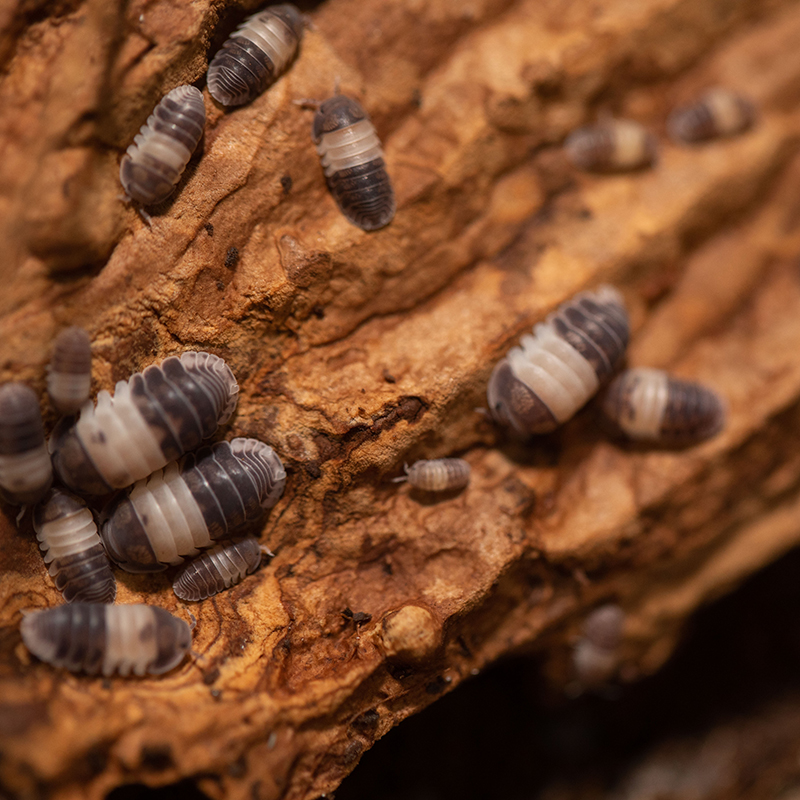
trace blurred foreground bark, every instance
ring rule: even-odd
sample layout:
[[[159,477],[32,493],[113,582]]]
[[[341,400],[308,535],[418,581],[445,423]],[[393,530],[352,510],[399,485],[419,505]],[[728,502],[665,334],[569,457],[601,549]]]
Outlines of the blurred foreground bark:
[[[122,782],[168,783],[190,776],[212,797],[309,798],[334,789],[379,735],[500,655],[547,647],[551,680],[573,683],[568,653],[588,609],[614,599],[628,614],[619,672],[626,681],[657,669],[671,651],[687,614],[800,542],[800,108],[800,4],[786,0],[643,0],[634,4],[527,0],[330,0],[315,10],[296,64],[268,93],[249,106],[226,112],[209,101],[204,150],[149,228],[119,200],[118,158],[161,95],[177,84],[202,80],[208,57],[246,12],[225,2],[71,0],[10,5],[0,13],[0,234],[6,250],[0,324],[2,379],[22,379],[43,392],[49,345],[60,326],[80,323],[93,335],[96,391],[174,352],[203,347],[228,359],[242,387],[239,409],[225,435],[255,436],[274,445],[290,471],[286,494],[264,525],[261,540],[278,554],[271,564],[228,593],[187,609],[172,594],[169,576],[119,576],[119,603],[150,601],[197,622],[194,648],[201,656],[160,679],[100,680],[58,672],[28,656],[17,633],[21,611],[61,602],[47,577],[27,517],[17,532],[11,507],[0,521],[0,787],[20,797],[99,798]],[[492,365],[521,334],[576,291],[604,281],[622,288],[634,325],[629,364],[665,367],[713,386],[729,401],[729,427],[715,440],[679,453],[620,446],[603,435],[590,407],[552,437],[526,445],[510,441],[478,413]],[[383,139],[400,207],[392,225],[371,235],[349,226],[328,196],[310,137],[310,115],[292,100],[329,96],[337,79],[368,108]],[[566,164],[559,146],[571,128],[609,112],[639,119],[661,135],[663,147],[656,169],[625,176],[579,176]],[[745,136],[687,149],[668,144],[662,132],[669,109],[717,83],[738,89],[758,104],[759,123]],[[391,483],[405,461],[463,453],[474,469],[466,492],[435,500]]]

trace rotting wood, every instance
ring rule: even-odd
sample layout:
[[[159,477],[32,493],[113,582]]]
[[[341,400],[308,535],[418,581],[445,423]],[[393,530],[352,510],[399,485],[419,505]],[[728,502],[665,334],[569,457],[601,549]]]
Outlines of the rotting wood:
[[[55,671],[28,656],[17,633],[21,610],[61,602],[46,575],[28,520],[17,533],[12,507],[2,519],[0,610],[0,786],[21,796],[98,797],[125,781],[165,784],[191,776],[213,797],[310,798],[335,788],[377,737],[504,653],[548,647],[553,682],[569,683],[568,648],[588,608],[614,598],[628,613],[620,667],[627,678],[656,670],[670,652],[688,613],[800,542],[800,267],[800,122],[799,9],[796,3],[656,0],[598,7],[588,2],[374,2],[331,0],[314,12],[296,64],[256,103],[226,113],[211,104],[203,151],[149,228],[119,201],[118,158],[161,94],[202,77],[209,42],[245,15],[221,3],[131,2],[127,7],[87,0],[47,7],[52,16],[0,18],[16,45],[0,47],[6,70],[0,82],[0,223],[7,267],[0,307],[1,377],[24,380],[43,393],[48,347],[61,325],[83,324],[93,336],[95,391],[182,348],[205,347],[228,359],[243,388],[229,435],[255,436],[275,446],[290,470],[286,495],[268,518],[261,537],[276,559],[233,590],[196,606],[195,648],[203,657],[156,681],[96,680]],[[663,367],[707,383],[728,399],[731,421],[722,436],[678,453],[622,446],[603,435],[591,407],[555,434],[528,446],[510,441],[477,413],[492,366],[518,337],[573,292],[607,280],[623,289],[634,324],[629,364]],[[312,116],[291,101],[330,95],[336,77],[365,103],[384,142],[398,200],[398,216],[384,231],[367,235],[346,223],[327,194],[309,133]],[[662,150],[656,169],[620,177],[576,175],[558,148],[569,130],[604,111],[635,117],[661,134]],[[693,148],[670,146],[663,135],[667,111],[713,84],[732,85],[756,101],[760,120],[748,135]],[[472,464],[471,486],[458,496],[431,503],[390,482],[407,460],[461,454]],[[186,616],[166,576],[120,576],[119,602],[149,601]],[[395,620],[401,615],[429,621],[416,641]]]

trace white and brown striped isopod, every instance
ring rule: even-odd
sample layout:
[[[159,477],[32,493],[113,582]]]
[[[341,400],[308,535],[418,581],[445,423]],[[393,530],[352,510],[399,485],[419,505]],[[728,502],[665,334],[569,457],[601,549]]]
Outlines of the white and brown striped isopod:
[[[330,192],[348,221],[366,231],[376,230],[388,224],[393,218],[396,207],[394,192],[386,168],[380,141],[368,115],[359,102],[344,95],[337,94],[321,103],[314,117],[312,133]]]
[[[112,605],[88,603],[75,603],[45,610],[27,613],[21,623],[22,638],[29,651],[44,662],[76,672],[109,675],[118,672],[121,676],[165,673],[180,663],[191,647],[191,631],[188,624],[161,608],[145,605]]]
[[[112,603],[116,596],[116,584],[109,559],[104,550],[92,512],[87,507],[83,500],[61,489],[52,489],[34,509],[33,524],[50,574],[66,602]]]
[[[101,536],[109,555],[120,567],[131,572],[156,572],[176,564],[213,545],[215,541],[232,537],[247,524],[259,518],[263,509],[272,507],[282,494],[286,475],[280,459],[269,446],[254,439],[237,438],[230,442],[218,442],[169,465],[136,484],[131,491],[116,499],[101,527]]]
[[[204,552],[181,567],[173,583],[174,592],[180,598],[187,601],[200,601],[219,593],[243,580],[245,576],[255,572],[261,563],[263,550],[258,540],[253,535],[242,539],[221,543]]]
[[[210,95],[218,102],[225,106],[238,106],[249,102],[267,89],[284,71],[295,55],[303,35],[303,18],[297,8],[289,3],[270,7],[246,19],[231,35],[211,61],[208,71],[208,87]]]
[[[177,357],[169,357],[159,365],[152,365],[129,379],[116,383],[114,398],[106,391],[99,392],[96,407],[83,407],[78,420],[53,433],[50,444],[55,470],[65,484],[78,493],[103,494],[114,488],[125,487],[161,468],[184,453],[195,448],[229,419],[236,406],[238,386],[231,370],[221,358],[204,352],[188,351]]]
[[[402,477],[394,479],[394,482],[407,481],[413,488],[425,491],[439,492],[453,490],[462,488],[468,484],[470,476],[470,464],[464,460],[457,458],[444,458],[446,459],[423,460],[417,461],[409,468],[405,467],[406,475]]]
[[[724,88],[716,88],[710,90],[697,101],[689,105],[679,107],[672,111],[668,118],[667,129],[670,136],[675,142],[701,142],[721,137],[731,136],[744,131],[751,127],[755,119],[755,109],[750,101],[734,92]]]
[[[637,368],[624,371],[611,382],[604,395],[602,406],[605,415],[615,428],[631,439],[655,441],[669,445],[679,445],[702,441],[715,435],[725,426],[725,410],[723,402],[714,391],[697,383],[675,379],[661,369]]]
[[[24,384],[16,383],[6,383],[0,387],[0,495],[9,502],[17,504],[31,504],[39,501],[46,493],[52,482],[53,473],[45,439],[39,401],[34,391]]]
[[[525,435],[549,432],[573,416],[611,375],[622,358],[627,345],[629,334],[628,318],[621,295],[612,286],[602,286],[597,291],[580,293],[564,304],[543,323],[536,325],[533,334],[522,336],[521,347],[514,347],[494,368],[488,387],[489,411],[497,422],[513,427],[518,433]]]
[[[181,85],[170,91],[155,108],[128,149],[120,164],[120,181],[129,198],[144,205],[156,204],[167,198],[175,188],[202,136],[205,124],[205,109],[202,93],[191,85]]]
[[[68,415],[74,414],[89,398],[91,385],[91,369],[92,363],[90,338],[87,332],[80,327],[72,326],[61,331],[55,340],[48,369],[47,384],[48,393],[54,406],[60,413]]]
[[[577,167],[583,170],[601,172],[610,172],[632,170],[651,165],[655,162],[657,155],[657,143],[655,137],[636,121],[615,119],[602,122],[595,125],[580,128],[572,132],[567,138],[564,146],[569,160]]]

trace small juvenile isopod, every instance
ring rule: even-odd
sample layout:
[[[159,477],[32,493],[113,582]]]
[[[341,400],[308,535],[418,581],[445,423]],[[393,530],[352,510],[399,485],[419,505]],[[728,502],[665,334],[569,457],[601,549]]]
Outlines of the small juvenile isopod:
[[[187,601],[200,601],[217,594],[241,581],[245,576],[255,572],[261,562],[263,550],[257,539],[251,535],[242,539],[219,544],[204,552],[181,567],[173,583],[174,592],[180,598]]]
[[[716,88],[710,90],[693,104],[679,107],[672,111],[668,118],[667,129],[670,136],[675,142],[701,142],[720,137],[732,136],[749,128],[755,120],[755,109],[750,101],[730,90],[723,88]]]
[[[33,523],[44,558],[57,589],[61,591],[66,602],[113,603],[116,595],[116,584],[109,560],[102,545],[93,515],[82,499],[60,489],[52,489],[34,509]]]
[[[30,504],[38,502],[48,490],[52,482],[52,467],[45,440],[39,401],[34,391],[25,385],[18,383],[6,383],[0,387],[0,493],[8,502],[18,504]]]
[[[344,95],[338,94],[321,103],[314,117],[312,133],[330,192],[345,217],[353,224],[366,231],[376,230],[388,224],[393,218],[396,207],[394,193],[386,168],[380,141],[368,115],[359,102]]]
[[[611,382],[606,391],[602,405],[605,416],[620,432],[632,439],[657,441],[667,444],[686,444],[710,438],[721,430],[725,421],[725,409],[722,401],[714,391],[697,383],[675,379],[662,370],[646,368],[625,370]]]
[[[122,676],[166,673],[177,665],[191,648],[191,631],[188,624],[161,608],[145,605],[111,605],[88,603],[76,603],[27,613],[21,623],[22,638],[29,651],[43,661],[76,672],[109,675],[117,672]]]
[[[565,143],[565,150],[570,161],[578,168],[589,171],[606,172],[634,170],[654,163],[657,156],[657,143],[655,137],[636,121],[615,119],[577,129],[568,136]]]
[[[79,493],[100,494],[132,484],[196,447],[229,419],[236,406],[238,386],[231,370],[221,358],[204,352],[187,351],[179,357],[169,357],[159,365],[152,365],[129,379],[116,384],[114,398],[106,391],[99,392],[96,407],[85,407],[76,421],[53,433],[50,444],[55,471],[67,486]]]
[[[470,464],[464,460],[457,458],[444,458],[446,459],[423,460],[417,461],[409,468],[405,467],[406,475],[399,478],[394,478],[394,482],[408,481],[410,485],[416,489],[427,491],[438,492],[453,490],[462,488],[468,484],[470,476]]]
[[[72,326],[61,331],[55,340],[50,363],[48,367],[47,388],[52,403],[59,412],[66,415],[74,414],[89,398],[91,383],[91,345],[88,333],[80,327]]]
[[[249,17],[234,31],[211,61],[208,71],[208,87],[210,95],[218,102],[225,106],[237,106],[249,102],[259,95],[281,75],[294,57],[303,35],[303,18],[297,8],[290,4],[274,5]]]
[[[128,572],[156,572],[176,564],[213,545],[215,541],[232,537],[248,523],[258,518],[262,510],[273,506],[282,494],[286,474],[280,459],[269,446],[254,439],[237,438],[229,442],[219,442],[191,454],[142,480],[113,503],[101,528],[101,536],[110,558]]]
[[[581,682],[587,685],[596,685],[605,681],[612,677],[617,668],[618,658],[617,651],[623,635],[625,614],[617,604],[609,603],[595,609],[587,616],[583,628],[583,635],[574,648],[572,658],[576,673]]]
[[[551,431],[574,415],[610,376],[622,358],[628,341],[629,329],[628,318],[621,295],[612,286],[602,286],[597,291],[580,293],[567,302],[521,339],[521,347],[514,347],[494,368],[488,387],[489,410],[498,423],[511,426],[522,435],[545,433]]]
[[[144,205],[156,204],[167,198],[175,188],[202,136],[205,124],[205,109],[202,93],[191,85],[181,85],[170,91],[155,108],[128,149],[120,164],[120,181],[129,198]]]

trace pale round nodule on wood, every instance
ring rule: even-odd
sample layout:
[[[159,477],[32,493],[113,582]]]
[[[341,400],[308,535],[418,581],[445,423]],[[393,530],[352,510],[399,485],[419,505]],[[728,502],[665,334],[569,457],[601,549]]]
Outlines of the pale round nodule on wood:
[[[406,472],[407,481],[414,488],[426,491],[440,492],[462,488],[468,484],[470,476],[470,465],[462,459],[449,458],[447,459],[421,460],[414,463]]]
[[[145,205],[157,204],[167,198],[175,188],[202,136],[205,124],[205,109],[202,93],[193,86],[183,85],[172,90],[161,100],[140,130],[122,160],[120,167],[120,180],[125,191],[131,199]]]
[[[343,95],[336,95],[322,103],[317,111],[313,122],[312,133],[330,192],[345,217],[353,224],[365,231],[376,230],[385,226],[392,220],[396,209],[394,191],[386,169],[381,143],[367,113],[358,101]]]
[[[602,286],[597,291],[579,293],[534,328],[533,335],[523,335],[520,347],[514,347],[495,367],[489,382],[487,395],[490,412],[498,423],[509,426],[522,435],[550,432],[574,415],[610,376],[623,357],[629,338],[629,323],[622,297],[612,286]]]
[[[30,504],[38,502],[45,494],[52,483],[53,471],[45,440],[39,401],[34,391],[22,383],[7,383],[0,386],[0,493],[9,502],[17,504]]]
[[[583,170],[605,172],[633,170],[653,164],[657,157],[657,143],[655,137],[637,122],[630,120],[610,120],[598,124],[577,129],[567,137],[564,147],[569,160],[577,167]]]
[[[173,583],[174,592],[180,598],[187,601],[200,601],[217,594],[242,581],[246,575],[253,573],[260,565],[263,551],[257,539],[251,536],[243,539],[219,544],[196,557],[181,568]]]
[[[92,368],[91,345],[88,333],[80,327],[72,326],[61,331],[55,339],[52,353],[47,372],[47,390],[53,406],[62,414],[68,415],[76,413],[89,398],[91,386]]]
[[[646,368],[625,370],[610,383],[603,397],[602,408],[606,417],[617,430],[629,438],[671,444],[685,444],[702,441],[715,435],[725,426],[725,410],[723,402],[714,391],[695,382],[678,380],[661,370]]]
[[[216,541],[234,536],[245,526],[260,518],[266,497],[275,495],[272,477],[285,481],[285,473],[279,459],[269,447],[253,440],[238,439],[235,449],[232,443],[220,442],[197,451],[137,482],[129,493],[115,499],[101,528],[101,537],[109,555],[120,567],[129,572],[154,572],[179,563],[214,545]],[[266,458],[265,447],[272,457]]]
[[[441,643],[441,629],[436,619],[428,609],[415,605],[406,605],[397,611],[390,613],[384,618],[381,638],[387,657],[411,661],[422,661],[432,656]]]
[[[84,405],[77,420],[65,428],[56,430],[50,440],[54,467],[61,480],[74,491],[90,494],[104,494],[112,489],[125,487],[163,467],[169,462],[194,449],[230,418],[238,397],[238,385],[229,367],[217,356],[203,352],[188,351],[180,356],[167,358],[159,365],[153,365],[116,384],[114,398],[106,391],[99,392],[96,406]]]
[[[112,603],[116,596],[116,584],[109,560],[103,547],[93,515],[82,499],[61,489],[52,489],[34,509],[33,523],[45,563],[49,565],[49,573],[66,602]]]
[[[675,142],[701,142],[723,137],[732,136],[749,129],[755,121],[755,109],[751,102],[737,93],[725,88],[715,88],[710,90],[696,102],[686,106],[679,107],[672,111],[668,118],[667,129],[670,136]]]
[[[247,18],[231,35],[214,57],[209,66],[207,78],[209,93],[216,101],[225,106],[237,106],[250,102],[268,88],[285,70],[296,54],[303,35],[303,18],[297,8],[289,3],[270,7]]]
[[[587,686],[594,686],[610,679],[617,669],[618,659],[617,651],[622,640],[625,617],[623,610],[617,604],[609,603],[594,609],[587,617],[583,626],[583,635],[573,649],[572,658],[574,670],[579,680]]]
[[[191,647],[191,632],[188,624],[160,608],[141,604],[116,606],[103,604],[76,603],[50,609],[28,613],[21,622],[22,638],[29,651],[46,663],[72,671],[109,676],[117,672],[122,676],[166,673],[180,663]]]

